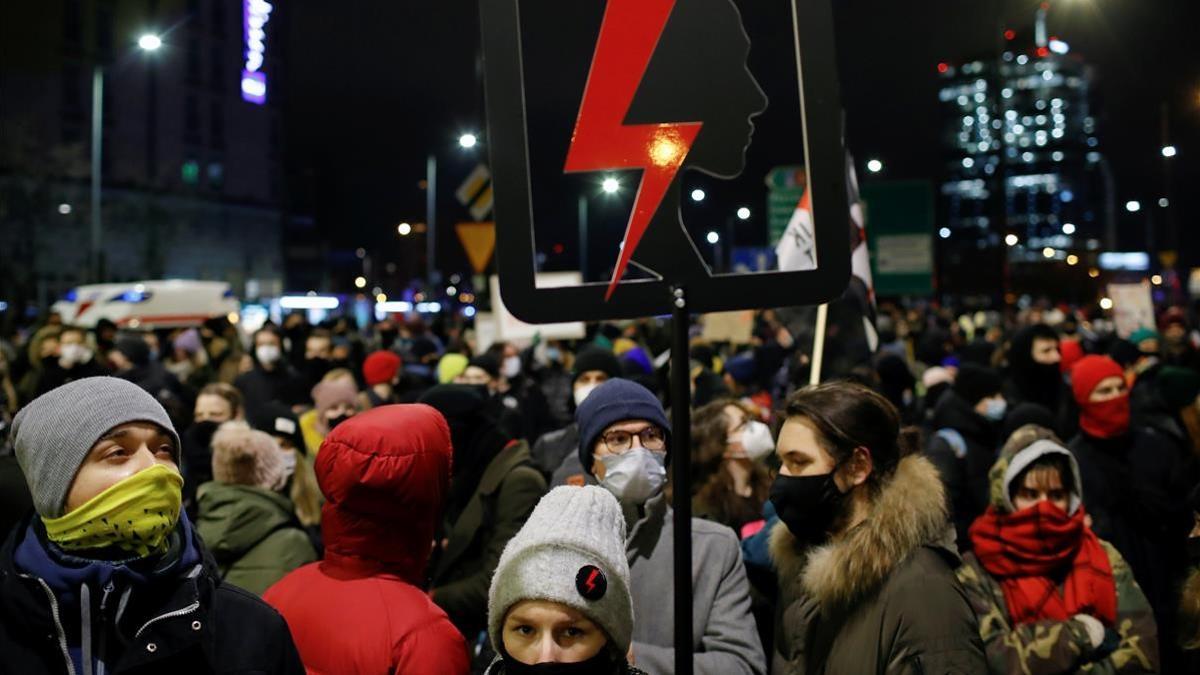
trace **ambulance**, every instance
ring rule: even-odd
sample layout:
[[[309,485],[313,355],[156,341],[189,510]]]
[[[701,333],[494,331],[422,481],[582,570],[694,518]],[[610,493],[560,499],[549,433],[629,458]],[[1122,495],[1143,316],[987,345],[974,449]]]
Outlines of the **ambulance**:
[[[212,317],[227,317],[236,323],[240,305],[229,284],[224,281],[163,280],[84,285],[72,290],[52,306],[61,315],[64,323],[92,329],[101,319],[108,319],[121,328],[145,330],[198,326]]]

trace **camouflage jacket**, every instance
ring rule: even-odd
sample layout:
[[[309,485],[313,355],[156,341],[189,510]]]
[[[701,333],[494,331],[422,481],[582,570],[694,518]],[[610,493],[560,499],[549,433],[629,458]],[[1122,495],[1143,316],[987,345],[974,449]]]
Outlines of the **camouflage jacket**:
[[[1053,675],[1078,672],[1102,675],[1113,673],[1156,673],[1159,669],[1158,638],[1154,616],[1146,597],[1135,581],[1131,569],[1114,547],[1102,541],[1112,567],[1117,593],[1117,621],[1113,629],[1120,641],[1115,650],[1099,655],[1092,649],[1084,623],[1074,620],[1062,622],[1048,621],[1012,626],[1001,585],[985,571],[974,554],[967,553],[957,575],[978,618],[981,637],[985,645],[990,674]]]

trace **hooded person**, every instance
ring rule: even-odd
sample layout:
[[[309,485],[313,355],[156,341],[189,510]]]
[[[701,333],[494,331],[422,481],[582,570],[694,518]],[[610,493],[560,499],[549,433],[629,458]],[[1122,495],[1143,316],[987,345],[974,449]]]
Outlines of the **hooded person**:
[[[534,444],[531,453],[534,463],[548,479],[558,475],[560,468],[565,466],[564,475],[573,478],[572,484],[583,484],[586,473],[578,463],[579,425],[573,419],[566,427],[541,435]],[[596,345],[590,345],[581,349],[575,357],[572,372],[570,408],[572,414],[589,394],[606,381],[620,377],[622,372],[620,362],[612,351]],[[560,482],[551,481],[553,485],[565,484],[568,480],[564,479]]]
[[[459,353],[447,353],[438,361],[437,370],[437,380],[439,384],[450,384],[463,373],[469,364],[469,360],[467,356]]]
[[[283,457],[274,439],[264,432],[253,430],[243,422],[226,422],[212,438],[212,481],[200,486],[197,493],[198,509],[197,530],[213,554],[223,579],[227,582],[259,595],[289,572],[316,559],[316,553],[306,533],[297,519],[290,499],[281,493],[287,483]]]
[[[624,379],[610,379],[586,396],[575,413],[580,430],[579,463],[618,500],[629,528],[625,550],[630,566],[630,589],[636,615],[654,618],[636,623],[633,632],[633,662],[652,673],[674,673],[673,537],[674,522],[666,491],[666,463],[671,451],[671,429],[661,402],[643,386]],[[768,670],[751,611],[749,587],[737,537],[729,527],[694,517],[691,522],[693,613],[693,671],[701,675],[762,674]]]
[[[780,590],[773,673],[863,673],[904,674],[917,672],[971,675],[987,672],[976,619],[953,572],[960,560],[950,540],[945,491],[931,462],[916,453],[916,431],[901,430],[899,414],[883,395],[849,382],[833,382],[805,388],[789,397],[776,449],[782,465],[770,495],[780,520],[771,531],[771,555],[779,574]]]
[[[282,613],[299,646],[302,660],[309,673],[439,673],[462,675],[468,672],[468,652],[462,636],[422,589],[430,551],[449,489],[452,455],[450,431],[443,417],[428,405],[386,405],[366,412],[331,431],[316,461],[316,475],[326,499],[322,523],[325,546],[324,559],[293,571],[264,593],[264,599]]]
[[[997,432],[1007,412],[1007,405],[1002,393],[1003,384],[999,373],[988,367],[967,363],[960,366],[953,385],[941,398],[934,412],[931,426],[934,430],[926,454],[937,468],[947,492],[960,551],[969,550],[968,528],[987,506],[988,472],[995,458],[995,450],[998,445]]]
[[[1186,488],[1180,489],[1179,482],[1184,480],[1175,448],[1159,434],[1150,428],[1131,429],[1130,401],[1123,368],[1110,358],[1094,355],[1083,358],[1072,370],[1072,391],[1080,410],[1079,433],[1068,446],[1080,466],[1082,493],[1088,496],[1088,509],[1096,535],[1111,543],[1128,562],[1155,610],[1160,629],[1165,633],[1173,629],[1174,581],[1182,575],[1182,539],[1190,525],[1182,506]]]
[[[0,552],[0,651],[6,673],[86,673],[115,672],[227,673],[231,672],[304,673],[283,618],[253,595],[223,582],[203,543],[181,508],[182,479],[178,467],[180,441],[165,410],[154,398],[134,384],[116,378],[100,377],[73,381],[34,400],[18,415],[13,428],[15,451],[33,496],[36,513],[10,535]]]
[[[979,619],[980,635],[986,647],[990,673],[1015,675],[1034,672],[1049,675],[1082,672],[1159,673],[1158,635],[1153,613],[1129,566],[1113,546],[1099,538],[1089,526],[1078,465],[1074,457],[1049,429],[1031,425],[1020,428],[1007,442],[991,470],[990,505],[971,527],[972,546],[957,574]]]
[[[1060,365],[1059,337],[1053,328],[1044,324],[1035,324],[1019,330],[1012,339],[1007,355],[1006,385],[1005,398],[1014,404],[1029,402],[1037,403],[1052,411],[1057,415],[1066,397]]]
[[[315,408],[301,416],[299,421],[308,455],[316,456],[325,438],[332,429],[351,418],[358,412],[359,392],[352,376],[324,380],[313,387],[311,394]]]
[[[642,673],[628,664],[626,657],[631,647],[634,618],[629,567],[625,555],[625,525],[619,504],[609,492],[596,486],[556,488],[540,500],[527,522],[505,547],[490,586],[488,600],[488,635],[497,657],[485,675],[520,675],[549,671],[566,675],[633,675]]]
[[[431,597],[446,613],[463,634],[472,640],[485,630],[488,585],[505,545],[520,528],[546,491],[546,482],[530,460],[528,444],[515,438],[490,412],[488,400],[478,387],[451,384],[434,386],[420,400],[442,414],[449,426],[454,452],[454,466],[459,469],[451,482],[440,545],[431,566]]]

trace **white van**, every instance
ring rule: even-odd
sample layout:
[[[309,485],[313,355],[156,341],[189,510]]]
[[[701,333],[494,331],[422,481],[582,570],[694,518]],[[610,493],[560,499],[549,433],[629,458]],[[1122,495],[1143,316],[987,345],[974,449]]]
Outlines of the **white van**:
[[[120,283],[84,285],[71,290],[64,298],[53,305],[53,310],[61,314],[64,324],[92,328],[100,319],[109,319],[119,327],[146,330],[164,328],[198,326],[206,320],[218,316],[237,316],[240,306],[229,284],[216,281],[164,280]]]

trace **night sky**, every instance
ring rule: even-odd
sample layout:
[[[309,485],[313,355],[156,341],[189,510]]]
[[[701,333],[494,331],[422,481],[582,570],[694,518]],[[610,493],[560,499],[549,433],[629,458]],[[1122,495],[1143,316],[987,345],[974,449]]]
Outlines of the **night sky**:
[[[443,220],[455,220],[452,190],[481,156],[461,152],[455,141],[462,131],[484,131],[483,97],[477,63],[479,39],[477,5],[471,0],[384,2],[342,1],[291,5],[285,32],[287,42],[286,139],[294,209],[314,216],[333,247],[349,249],[364,245],[387,259],[400,260],[401,245],[420,247],[418,241],[398,242],[394,225],[424,219],[424,195],[420,188],[427,153],[436,152],[442,161]],[[1162,106],[1167,105],[1172,143],[1178,147],[1171,193],[1187,265],[1200,262],[1200,240],[1191,227],[1200,215],[1200,199],[1193,188],[1200,178],[1200,42],[1194,35],[1200,23],[1200,3],[1195,0],[1057,0],[1050,11],[1049,29],[1095,68],[1094,103],[1102,149],[1115,169],[1118,204],[1134,198],[1153,205],[1165,192],[1161,148]],[[1037,3],[1024,0],[835,0],[838,63],[850,148],[860,165],[874,156],[886,163],[881,179],[918,178],[938,180],[942,165],[936,64],[995,54],[1001,24],[1028,36]],[[787,113],[769,110],[759,125],[743,179],[723,187],[696,179],[716,195],[704,206],[714,214],[729,212],[743,202],[753,207],[762,221],[764,171],[788,160],[779,148],[794,148],[796,132],[768,119]],[[778,58],[791,26],[777,20],[786,0],[736,0],[753,41],[749,66],[777,105],[784,100],[774,94],[795,72]],[[569,22],[559,39],[592,49],[598,19]],[[1143,219],[1120,213],[1122,243],[1140,244]],[[601,0],[568,0],[581,4],[580,15],[600,17]],[[450,230],[441,228],[439,243],[457,248]]]

